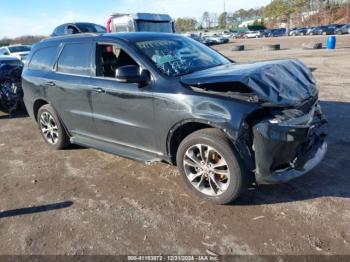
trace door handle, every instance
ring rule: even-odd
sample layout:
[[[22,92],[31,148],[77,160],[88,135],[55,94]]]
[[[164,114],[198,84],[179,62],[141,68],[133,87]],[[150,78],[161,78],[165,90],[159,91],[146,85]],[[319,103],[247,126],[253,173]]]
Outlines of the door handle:
[[[55,82],[51,81],[49,81],[45,83],[45,85],[51,87],[56,86]]]
[[[101,88],[93,88],[94,91],[98,93],[105,93],[105,90]]]

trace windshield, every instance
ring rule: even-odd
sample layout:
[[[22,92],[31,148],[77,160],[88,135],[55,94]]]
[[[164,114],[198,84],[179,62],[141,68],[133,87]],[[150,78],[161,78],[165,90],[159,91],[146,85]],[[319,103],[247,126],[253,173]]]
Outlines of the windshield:
[[[175,77],[206,69],[217,66],[231,63],[230,61],[213,50],[189,38],[185,37],[171,40],[159,39],[147,41],[137,42],[136,47],[151,60],[154,65],[166,76]]]
[[[26,46],[24,45],[22,46],[16,46],[8,47],[8,49],[9,49],[11,53],[25,52],[29,52],[31,50],[30,46]]]
[[[156,32],[169,33],[173,33],[173,29],[172,24],[171,22],[161,22],[143,21],[137,21],[137,25],[138,29],[137,31],[144,32]]]

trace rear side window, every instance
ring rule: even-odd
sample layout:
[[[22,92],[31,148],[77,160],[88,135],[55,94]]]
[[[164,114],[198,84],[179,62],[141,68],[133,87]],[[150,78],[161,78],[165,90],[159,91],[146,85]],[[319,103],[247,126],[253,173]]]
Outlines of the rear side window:
[[[57,47],[55,46],[53,47],[49,47],[41,49],[35,52],[29,64],[29,68],[35,70],[50,70],[51,65],[52,66],[54,58],[55,58],[57,50]]]
[[[62,52],[59,59],[57,65],[57,71],[62,73],[66,73],[78,75],[82,75],[89,76],[91,71],[90,69],[91,63],[91,52],[92,48],[90,43],[80,43],[78,44],[66,44]]]

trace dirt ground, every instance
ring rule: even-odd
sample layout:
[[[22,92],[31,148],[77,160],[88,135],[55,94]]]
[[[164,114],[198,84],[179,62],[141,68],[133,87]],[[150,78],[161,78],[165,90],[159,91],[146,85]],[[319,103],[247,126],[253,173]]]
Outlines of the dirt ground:
[[[286,37],[282,38],[237,40],[232,43],[214,47],[227,56],[238,62],[285,58],[299,58],[313,70],[318,83],[323,108],[329,120],[329,151],[323,162],[308,175],[287,184],[252,188],[234,204],[226,206],[218,206],[202,202],[190,195],[183,185],[176,168],[163,164],[146,165],[90,149],[76,147],[63,151],[52,151],[43,141],[35,124],[26,115],[10,119],[4,114],[0,114],[0,254],[164,254],[206,254],[212,252],[219,254],[350,254],[350,35],[338,37],[338,50],[301,50],[301,44],[308,42],[324,42],[326,37]],[[262,44],[280,43],[282,51],[262,51]],[[231,46],[243,42],[248,50],[243,52],[231,52]]]

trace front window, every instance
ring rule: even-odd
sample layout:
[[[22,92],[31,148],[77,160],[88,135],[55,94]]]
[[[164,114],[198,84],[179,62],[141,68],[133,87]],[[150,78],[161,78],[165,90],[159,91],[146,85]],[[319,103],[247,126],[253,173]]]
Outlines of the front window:
[[[167,33],[171,33],[173,32],[172,23],[170,22],[162,22],[144,21],[137,21],[137,23],[138,31],[143,32],[156,32]]]
[[[175,77],[206,69],[209,68],[230,63],[230,61],[213,50],[193,40],[184,37],[170,40],[166,39],[158,39],[147,41],[137,42],[136,47],[151,60],[154,65],[166,76]]]
[[[126,53],[122,48],[117,45],[101,44],[97,44],[96,49],[96,76],[100,77],[115,78],[115,73],[118,68],[125,66],[138,65],[133,58]]]
[[[30,46],[26,46],[24,45],[22,46],[16,46],[8,47],[11,53],[25,52],[29,52],[31,50]]]

